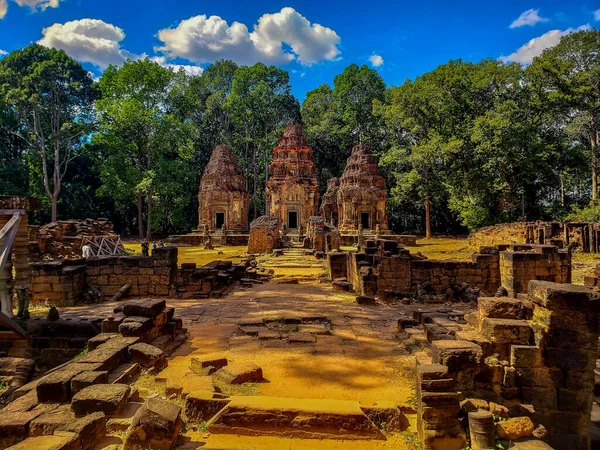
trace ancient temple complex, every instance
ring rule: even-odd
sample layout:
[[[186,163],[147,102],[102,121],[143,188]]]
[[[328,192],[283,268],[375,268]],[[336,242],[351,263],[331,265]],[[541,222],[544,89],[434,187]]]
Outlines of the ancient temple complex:
[[[278,218],[281,224],[285,224],[289,230],[295,230],[302,226],[305,230],[310,217],[318,215],[319,188],[315,173],[315,168],[312,158],[312,151],[302,133],[301,125],[289,125],[285,128],[283,137],[279,139],[278,144],[273,151],[273,160],[270,166],[270,177],[267,183],[267,204],[268,210],[267,214]]]
[[[199,229],[206,227],[209,231],[220,230],[224,225],[227,230],[242,232],[248,231],[248,217],[249,197],[244,176],[230,148],[224,145],[219,145],[214,150],[202,178],[198,197],[199,201]]]
[[[361,226],[365,230],[374,230],[378,228],[382,232],[388,231],[388,222],[386,210],[387,206],[387,192],[384,179],[378,167],[376,158],[372,155],[369,146],[362,144],[354,147],[348,161],[341,179],[337,195],[337,212],[339,216],[339,228],[341,232],[356,230]]]

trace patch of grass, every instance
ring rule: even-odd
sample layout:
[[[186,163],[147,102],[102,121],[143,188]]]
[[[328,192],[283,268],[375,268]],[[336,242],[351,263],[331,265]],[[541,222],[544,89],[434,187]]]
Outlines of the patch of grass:
[[[84,348],[79,354],[74,357],[74,360],[76,360],[82,357],[88,353],[88,347]]]
[[[417,434],[413,432],[407,431],[400,433],[406,444],[406,447],[410,450],[422,450],[422,444]]]

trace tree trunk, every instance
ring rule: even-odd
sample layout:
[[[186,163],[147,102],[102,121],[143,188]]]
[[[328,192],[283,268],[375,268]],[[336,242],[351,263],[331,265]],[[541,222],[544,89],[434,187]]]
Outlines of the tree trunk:
[[[147,209],[147,225],[146,238],[149,242],[152,238],[151,233],[151,224],[152,202],[152,190],[150,187],[147,192],[147,200],[148,204]]]
[[[256,162],[256,149],[254,146],[253,153],[253,164],[252,162],[253,168],[253,211],[254,215],[253,219],[257,219],[257,198],[256,200],[257,192],[257,182],[256,177],[257,179]]]
[[[597,138],[596,121],[592,117],[590,131],[591,155],[592,183],[592,202],[596,202],[598,194],[598,178],[597,155]]]
[[[559,178],[560,180],[560,201],[561,207],[564,207],[565,205],[565,192],[564,175],[565,174],[561,173]]]
[[[139,238],[142,239],[144,238],[143,221],[143,203],[142,192],[138,190],[137,194],[138,212],[138,226]]]
[[[430,206],[430,201],[429,196],[430,195],[426,194],[425,203],[425,212],[426,238],[431,238],[432,236],[431,227]]]
[[[51,222],[55,222],[57,219],[57,196],[50,196],[51,204]]]

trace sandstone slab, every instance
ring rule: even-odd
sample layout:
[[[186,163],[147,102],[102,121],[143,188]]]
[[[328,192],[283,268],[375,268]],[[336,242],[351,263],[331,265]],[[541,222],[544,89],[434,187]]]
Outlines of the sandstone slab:
[[[109,416],[116,414],[121,411],[127,402],[130,391],[130,386],[122,384],[97,384],[85,388],[78,392],[73,398],[71,404],[72,411],[78,416],[89,414],[95,412],[100,411]]]
[[[131,425],[127,431],[123,444],[123,450],[132,450],[140,448],[151,448],[157,450],[170,450],[173,446],[178,436],[181,425],[181,407],[173,403],[156,398],[149,398],[136,413],[133,418]]]
[[[263,375],[262,368],[252,363],[232,363],[227,366],[222,368],[216,372],[213,376],[230,384],[242,384],[248,382],[259,382],[263,381]]]

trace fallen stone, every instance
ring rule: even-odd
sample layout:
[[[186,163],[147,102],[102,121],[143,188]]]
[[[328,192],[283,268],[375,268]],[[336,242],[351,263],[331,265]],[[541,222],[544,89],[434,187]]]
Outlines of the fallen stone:
[[[118,414],[123,408],[127,402],[130,391],[130,386],[122,384],[97,384],[85,388],[78,392],[73,398],[71,404],[72,411],[78,416],[89,414],[93,412],[101,411],[108,416]]]
[[[17,444],[7,448],[7,450],[34,450],[32,449],[41,450],[80,450],[79,442],[75,433],[63,432],[56,432],[56,434],[49,436],[44,436],[30,437],[21,441]]]
[[[131,316],[154,317],[156,316],[165,310],[166,304],[165,300],[153,299],[139,299],[141,300],[127,301],[123,306],[123,313],[127,316]]]
[[[227,366],[228,362],[226,358],[221,356],[212,354],[213,355],[205,355],[192,357],[190,363],[190,369],[195,373],[204,373],[205,368],[212,367],[218,369]]]
[[[30,427],[30,436],[34,436],[51,435],[58,431],[64,431],[74,433],[80,443],[80,448],[84,450],[90,449],[106,435],[106,424],[107,420],[105,414],[101,412],[95,412],[80,418],[74,417],[68,405],[64,405],[56,410],[42,415],[31,422]]]
[[[534,424],[529,417],[515,417],[497,423],[496,428],[496,433],[500,439],[515,440],[532,436],[535,428]]]
[[[146,368],[151,367],[158,364],[163,364],[165,357],[163,351],[158,348],[146,343],[138,343],[129,347],[129,354],[132,360],[137,363]]]
[[[0,414],[0,448],[6,448],[16,444],[24,440],[28,437],[30,424],[34,419],[43,413],[43,411],[11,412],[8,414],[3,411]]]
[[[108,371],[86,371],[77,375],[71,379],[71,395],[75,394],[84,388],[96,384],[104,384],[108,383]]]
[[[331,335],[330,329],[326,325],[318,324],[303,324],[298,327],[298,332],[309,333],[315,335]]]
[[[431,351],[431,355],[433,363],[441,364],[447,367],[450,373],[455,374],[468,369],[476,368],[481,364],[483,353],[480,346],[469,341],[453,340],[441,340],[432,342]]]
[[[132,450],[142,448],[151,448],[154,450],[170,450],[173,446],[179,434],[181,423],[181,407],[173,403],[156,398],[149,398],[139,410],[135,414],[123,442],[123,450]]]
[[[37,398],[39,402],[46,403],[54,402],[58,403],[63,402],[68,402],[71,397],[71,380],[77,375],[85,371],[96,370],[100,367],[100,363],[71,363],[63,367],[42,377],[36,385]]]
[[[191,391],[186,398],[185,409],[185,414],[188,420],[200,422],[209,420],[213,417],[229,403],[229,399],[215,398],[213,392],[204,390]]]
[[[364,413],[357,401],[277,398],[261,396],[232,397],[230,403],[209,421],[206,428],[209,432],[217,434],[231,434],[255,436],[268,436],[289,437],[305,439],[374,439],[385,440],[385,437]]]
[[[293,343],[315,343],[317,338],[313,335],[309,333],[303,332],[292,332],[294,333],[290,333],[288,338],[288,342]]]
[[[242,384],[248,382],[259,382],[263,381],[263,375],[262,368],[252,363],[232,363],[218,370],[213,376],[229,384]]]
[[[376,301],[374,297],[368,296],[357,296],[356,299],[356,303],[362,305],[375,305],[376,303]]]

